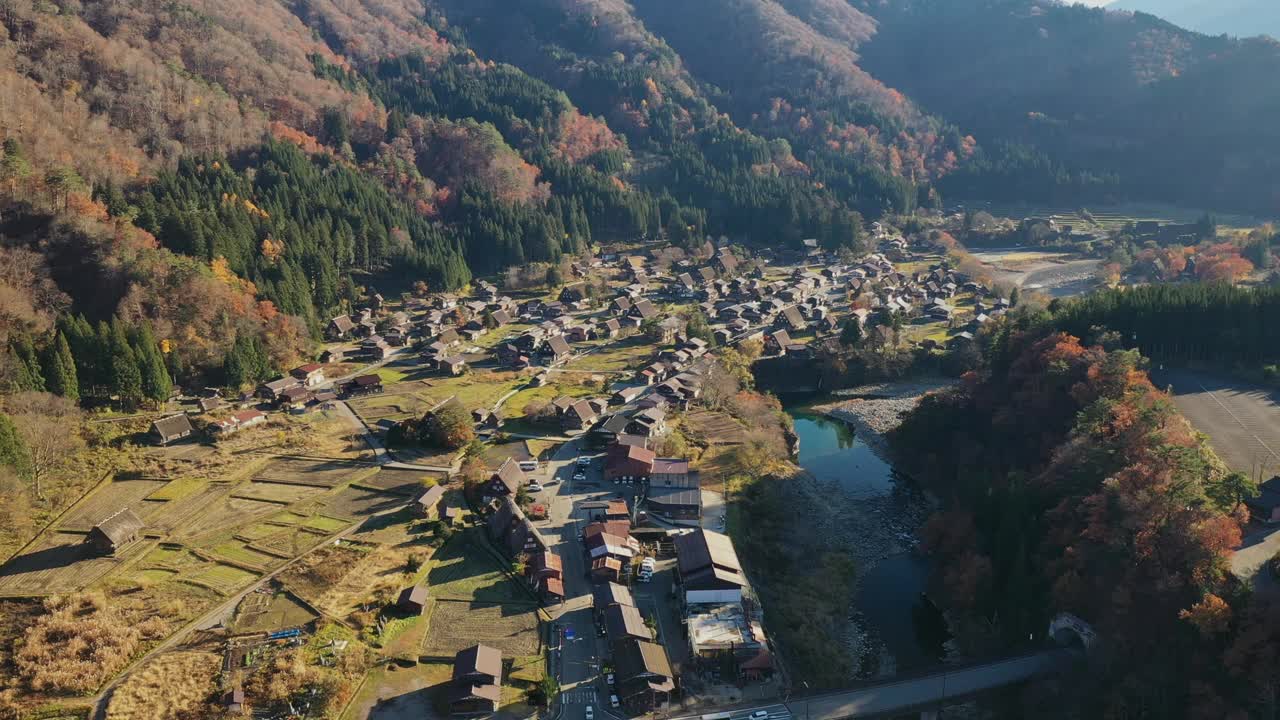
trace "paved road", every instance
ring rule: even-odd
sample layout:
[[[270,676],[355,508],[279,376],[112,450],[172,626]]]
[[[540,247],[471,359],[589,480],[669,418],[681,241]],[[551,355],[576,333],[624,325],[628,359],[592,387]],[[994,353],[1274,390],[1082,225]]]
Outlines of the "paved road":
[[[886,682],[851,690],[792,700],[782,705],[775,704],[735,708],[728,712],[727,720],[755,720],[754,713],[764,711],[770,720],[783,720],[788,717],[804,720],[838,720],[887,716],[919,710],[926,710],[982,692],[1014,684],[1059,670],[1076,656],[1073,650],[1050,650],[972,667],[956,669],[912,679]],[[673,720],[699,720],[714,712],[710,711],[702,714]]]
[[[595,717],[606,718],[610,716],[608,691],[600,665],[607,652],[603,640],[597,637],[592,615],[592,586],[587,576],[588,569],[583,548],[577,537],[587,523],[587,513],[579,509],[577,503],[607,491],[590,479],[584,483],[575,483],[572,478],[579,452],[579,440],[563,443],[550,460],[533,477],[543,481],[546,489],[534,497],[548,504],[548,520],[540,527],[562,562],[566,597],[564,605],[550,608],[554,627],[561,628],[560,636],[553,638],[552,669],[558,675],[562,691],[556,711],[557,720],[585,720],[585,708],[592,705]],[[600,467],[598,460],[588,472],[590,478],[599,479]],[[575,640],[565,641],[562,632],[565,627],[572,629]],[[552,478],[558,479],[559,483],[545,484]]]
[[[1280,472],[1280,392],[1207,374],[1181,370],[1158,370],[1152,373],[1153,380],[1159,387],[1171,387],[1175,404],[1196,429],[1207,434],[1214,449],[1230,468],[1264,481]],[[1265,573],[1258,573],[1266,561],[1280,551],[1280,527],[1254,525],[1247,530],[1244,545],[1232,556],[1232,572],[1241,578],[1256,578],[1258,589],[1274,590],[1274,581]]]

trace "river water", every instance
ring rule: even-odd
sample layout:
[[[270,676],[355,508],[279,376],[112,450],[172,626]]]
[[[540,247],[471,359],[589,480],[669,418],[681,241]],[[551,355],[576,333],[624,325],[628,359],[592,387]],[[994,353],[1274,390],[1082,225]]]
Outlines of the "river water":
[[[862,577],[856,600],[856,609],[861,615],[867,630],[880,640],[899,673],[924,669],[940,663],[943,657],[943,643],[949,638],[941,614],[924,596],[931,567],[927,559],[912,551],[882,559]],[[893,468],[885,462],[844,423],[797,409],[789,410],[800,442],[798,463],[824,483],[834,483],[852,498],[869,501],[891,496],[899,482],[909,482],[895,477]]]

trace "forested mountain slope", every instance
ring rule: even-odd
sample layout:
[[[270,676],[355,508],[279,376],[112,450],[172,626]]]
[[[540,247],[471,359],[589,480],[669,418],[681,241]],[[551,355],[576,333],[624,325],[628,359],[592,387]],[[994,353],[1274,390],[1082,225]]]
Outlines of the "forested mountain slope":
[[[1268,38],[1244,40],[1198,35],[1151,16],[1033,0],[856,0],[880,22],[875,37],[861,46],[863,66],[877,77],[974,134],[989,151],[1000,141],[1023,143],[1073,167],[1119,178],[1093,184],[1094,196],[1104,193],[1274,214],[1280,210],[1280,184],[1274,171],[1280,144],[1280,130],[1270,119],[1280,107],[1280,87],[1273,80],[1280,67],[1280,45]],[[1015,174],[1019,150],[1001,159],[989,153],[994,166],[978,168],[983,174],[964,178],[980,192],[1015,195],[1021,183],[998,183],[1000,174]],[[1064,200],[1089,199],[1090,193],[1064,185],[1056,190]]]
[[[1108,5],[1109,9],[1137,11],[1153,14],[1185,28],[1211,35],[1226,34],[1243,37],[1265,34],[1275,38],[1280,36],[1280,6],[1269,0],[1119,0]]]
[[[149,327],[165,344],[172,373],[217,382],[220,349],[252,337],[279,363],[303,356],[324,320],[348,307],[362,284],[388,287],[417,279],[447,289],[516,264],[555,263],[599,240],[662,234],[680,244],[711,234],[785,246],[813,236],[830,248],[858,246],[864,218],[939,203],[943,195],[1091,202],[1110,197],[1144,197],[1268,211],[1280,197],[1274,171],[1277,45],[1197,36],[1147,16],[1063,7],[1043,0],[700,0],[393,0],[141,1],[5,0],[0,5],[0,250],[9,268],[0,340],[28,335],[38,350],[51,342],[60,315]]]

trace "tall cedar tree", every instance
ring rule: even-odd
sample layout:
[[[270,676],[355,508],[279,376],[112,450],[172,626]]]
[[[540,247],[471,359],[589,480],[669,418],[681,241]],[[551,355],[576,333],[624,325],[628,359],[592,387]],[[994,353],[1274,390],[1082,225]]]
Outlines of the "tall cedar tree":
[[[50,392],[67,398],[77,403],[80,396],[76,365],[66,338],[62,331],[58,330],[42,355],[46,389]]]
[[[10,349],[16,360],[16,376],[14,382],[14,391],[44,391],[45,385],[38,357],[29,335],[23,331],[10,338]]]
[[[122,407],[129,409],[136,408],[144,399],[142,373],[135,353],[128,340],[124,325],[119,319],[114,319],[106,331],[109,338],[108,349],[112,393],[117,396]]]
[[[31,471],[31,459],[29,453],[13,420],[7,415],[0,413],[0,466],[9,466],[21,477],[28,477]]]
[[[141,323],[131,334],[132,345],[141,373],[143,395],[154,403],[162,403],[168,399],[172,390],[172,383],[158,344],[148,323]]]

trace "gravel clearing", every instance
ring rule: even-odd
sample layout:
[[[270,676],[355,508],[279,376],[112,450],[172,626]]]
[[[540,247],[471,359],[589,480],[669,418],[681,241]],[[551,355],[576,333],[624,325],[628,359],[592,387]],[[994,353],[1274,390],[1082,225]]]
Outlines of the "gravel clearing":
[[[924,394],[953,386],[954,380],[938,378],[905,382],[875,384],[839,391],[835,394],[851,399],[815,406],[814,410],[848,423],[859,437],[879,456],[886,461],[890,461],[885,435],[899,425],[904,414],[912,410]]]

